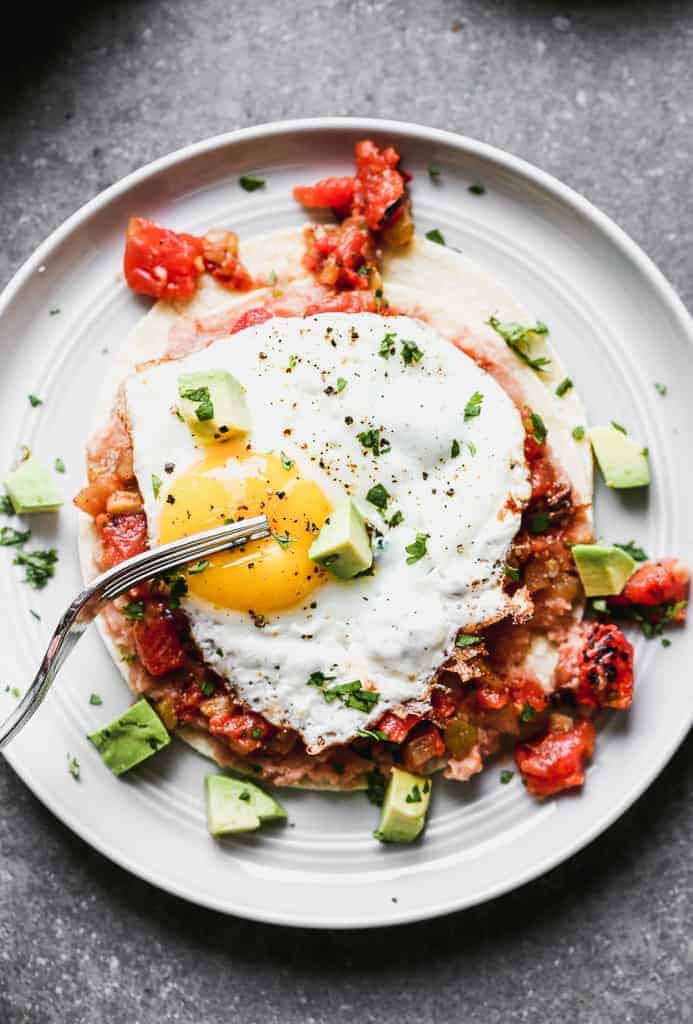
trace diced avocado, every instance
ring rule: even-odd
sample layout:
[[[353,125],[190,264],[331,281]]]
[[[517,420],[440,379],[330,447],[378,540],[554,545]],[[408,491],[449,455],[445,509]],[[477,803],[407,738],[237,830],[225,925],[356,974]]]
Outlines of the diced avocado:
[[[23,514],[56,510],[63,505],[62,497],[50,473],[33,455],[28,455],[10,475],[5,481],[5,486],[12,505],[16,513]]]
[[[613,426],[598,426],[588,429],[588,436],[607,486],[619,489],[647,486],[650,482],[650,478],[647,454],[644,449],[625,433]]]
[[[97,747],[105,764],[118,776],[124,773],[165,747],[170,743],[170,737],[164,725],[146,699],[142,698],[125,712],[105,727],[89,735],[89,740]]]
[[[206,775],[205,782],[207,816],[209,833],[215,836],[255,830],[265,821],[286,820],[286,812],[280,803],[253,783],[222,775]]]
[[[384,842],[404,843],[414,841],[423,830],[429,805],[431,790],[431,782],[429,778],[412,774],[395,767],[392,771],[383,803],[379,828],[374,834],[376,838]]]
[[[241,434],[247,433],[250,428],[250,419],[244,392],[240,383],[228,371],[222,369],[181,374],[178,379],[179,410],[190,430],[198,439],[206,443],[228,440]]]
[[[572,554],[587,597],[618,595],[636,568],[636,562],[631,556],[618,547],[598,544],[585,545],[577,544],[572,547]]]
[[[339,578],[348,579],[368,570],[372,566],[373,558],[370,541],[363,517],[353,500],[347,499],[338,505],[330,514],[308,552],[310,559],[323,566]]]

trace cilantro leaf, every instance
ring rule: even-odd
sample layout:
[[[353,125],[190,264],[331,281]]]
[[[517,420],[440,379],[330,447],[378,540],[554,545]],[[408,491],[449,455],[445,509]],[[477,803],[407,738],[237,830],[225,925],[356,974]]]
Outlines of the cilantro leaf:
[[[427,544],[428,534],[417,533],[414,541],[404,548],[408,556],[406,560],[407,564],[414,564],[424,557],[427,553]]]
[[[390,495],[382,483],[379,483],[371,487],[366,496],[366,500],[382,511],[386,508]]]
[[[570,378],[566,377],[559,383],[555,390],[555,394],[559,397],[561,397],[567,393],[573,386],[573,382]]]
[[[457,637],[454,645],[458,648],[464,648],[482,643],[483,637],[469,634],[462,634]]]
[[[0,529],[0,546],[20,546],[27,542],[31,536],[31,530],[21,531],[16,530],[10,527],[5,526]]]
[[[476,390],[472,395],[465,405],[464,414],[464,418],[465,422],[480,415],[484,395]]]
[[[266,183],[264,179],[254,175],[242,175],[239,179],[239,184],[246,192],[252,192],[263,187]]]
[[[627,543],[619,543],[615,542],[613,546],[622,550],[629,555],[637,562],[642,562],[647,561],[648,556],[642,548],[636,545],[635,541],[632,540]]]
[[[401,354],[403,362],[407,366],[419,363],[423,357],[424,353],[418,347],[414,341],[403,339],[401,342]]]
[[[55,566],[58,561],[58,553],[56,549],[49,549],[45,550],[37,550],[30,552],[19,551],[14,558],[14,564],[24,567],[25,571],[24,582],[28,583],[33,589],[43,589],[50,578],[54,576]]]
[[[432,242],[445,246],[446,244],[444,237],[439,229],[435,228],[426,232],[425,237]]]
[[[508,346],[515,354],[522,361],[537,373],[547,372],[546,368],[552,361],[544,356],[532,358],[530,354],[532,344],[536,336],[548,334],[548,329],[545,324],[538,321],[532,326],[525,326],[516,322],[503,323],[496,317],[492,315],[487,322],[505,341]]]
[[[388,359],[396,353],[395,345],[396,333],[392,332],[387,332],[381,340],[378,354],[383,358]]]

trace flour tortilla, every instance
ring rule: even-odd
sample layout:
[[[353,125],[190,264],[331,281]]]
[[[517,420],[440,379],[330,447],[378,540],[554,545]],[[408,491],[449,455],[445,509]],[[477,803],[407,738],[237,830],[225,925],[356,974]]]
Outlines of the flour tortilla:
[[[537,318],[523,309],[487,273],[462,254],[417,236],[408,248],[385,256],[382,268],[384,293],[390,305],[405,315],[422,315],[447,338],[463,336],[483,346],[510,374],[523,393],[527,404],[543,418],[555,457],[570,480],[578,502],[590,508],[593,494],[592,461],[590,446],[571,437],[574,425],[586,423],[585,409],[574,387],[559,399],[554,390],[567,373],[546,335],[537,339],[531,356],[544,355],[551,360],[546,373],[538,374],[516,357],[486,322],[493,314],[503,322],[531,323]],[[249,307],[249,293],[231,293],[205,274],[194,297],[188,302],[157,302],[132,331],[112,363],[96,407],[95,430],[108,422],[119,385],[139,364],[161,359],[166,353],[170,331],[184,322]],[[313,283],[303,268],[304,239],[302,229],[289,229],[251,239],[240,244],[240,258],[253,277],[266,280],[273,271],[280,281],[308,287]],[[184,725],[175,732],[198,752],[237,772],[250,774],[246,763],[236,759],[228,747],[210,735]],[[95,556],[99,540],[92,519],[80,512],[79,553],[85,581],[96,576]],[[548,640],[539,637],[530,652],[526,667],[546,685],[553,673],[557,650]],[[97,625],[109,652],[127,682],[128,668],[100,618]],[[334,784],[304,780],[291,784],[293,788],[340,790],[338,778]],[[262,304],[270,289],[259,289],[250,293],[252,306]],[[576,620],[582,617],[583,607],[575,607]]]

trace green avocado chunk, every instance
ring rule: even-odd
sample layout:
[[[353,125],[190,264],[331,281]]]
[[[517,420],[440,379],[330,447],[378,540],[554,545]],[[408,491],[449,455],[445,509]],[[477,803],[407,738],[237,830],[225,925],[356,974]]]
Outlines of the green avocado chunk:
[[[647,454],[642,447],[626,434],[612,426],[598,426],[588,429],[588,437],[607,486],[617,489],[631,488],[650,485],[650,478]]]
[[[617,547],[598,544],[584,545],[577,544],[572,547],[572,554],[587,597],[619,595],[627,581],[636,569],[636,562],[629,554]]]
[[[170,743],[170,736],[162,722],[145,698],[142,698],[124,713],[102,729],[88,735],[88,739],[94,744],[99,751],[104,762],[116,776],[121,775],[165,747]]]
[[[63,503],[62,497],[54,482],[50,472],[31,454],[13,471],[5,481],[5,486],[12,505],[16,513],[23,514],[57,510]]]
[[[178,377],[179,410],[192,434],[206,444],[227,440],[248,432],[250,428],[250,418],[243,388],[235,378],[224,369],[183,374]]]
[[[338,505],[329,516],[309,550],[309,558],[327,569],[339,578],[348,579],[368,570],[372,564],[373,558],[370,541],[363,516],[352,500],[348,499]]]
[[[287,816],[283,807],[272,797],[253,783],[222,775],[206,775],[205,786],[208,829],[211,835],[218,836],[255,830],[265,821],[285,820]]]
[[[423,830],[429,805],[431,790],[431,782],[429,778],[412,774],[395,767],[391,773],[382,808],[380,826],[373,836],[383,842],[404,843],[414,841]]]

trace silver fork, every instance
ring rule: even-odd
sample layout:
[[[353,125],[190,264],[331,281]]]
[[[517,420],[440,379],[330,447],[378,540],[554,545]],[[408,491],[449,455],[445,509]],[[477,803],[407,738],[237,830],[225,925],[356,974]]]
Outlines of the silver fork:
[[[151,549],[121,563],[101,574],[73,600],[59,621],[35,678],[21,701],[7,720],[0,725],[0,750],[26,725],[38,708],[64,662],[89,624],[94,620],[105,604],[138,584],[213,554],[270,536],[271,530],[267,517],[259,516],[216,528]]]

